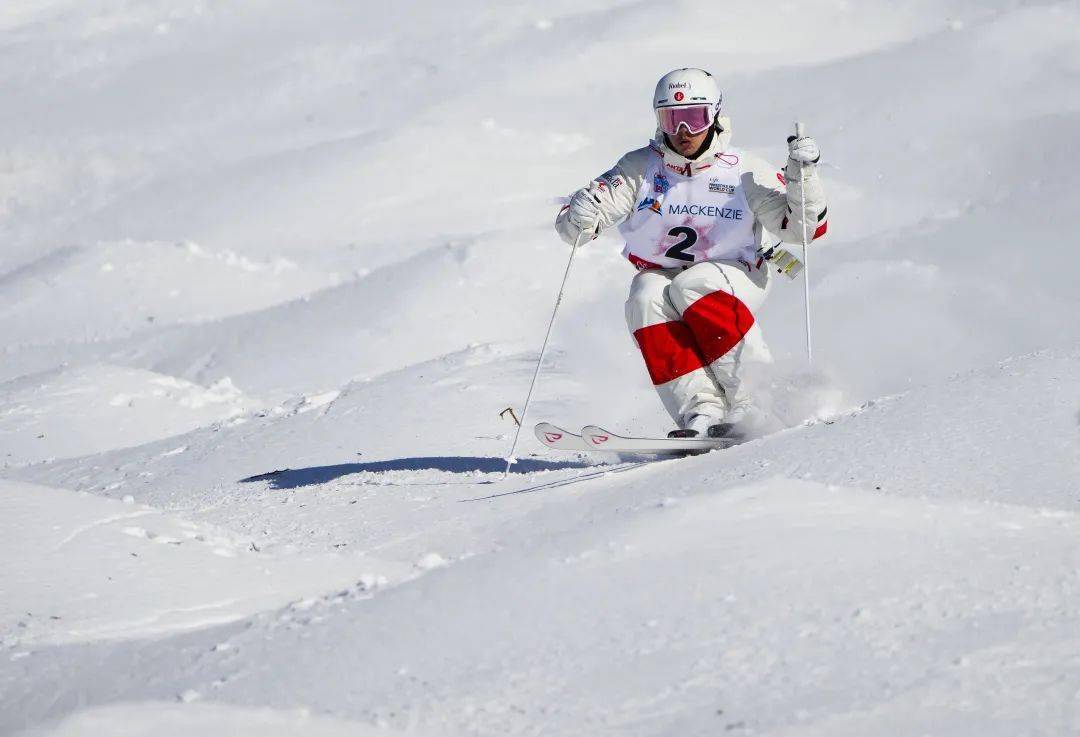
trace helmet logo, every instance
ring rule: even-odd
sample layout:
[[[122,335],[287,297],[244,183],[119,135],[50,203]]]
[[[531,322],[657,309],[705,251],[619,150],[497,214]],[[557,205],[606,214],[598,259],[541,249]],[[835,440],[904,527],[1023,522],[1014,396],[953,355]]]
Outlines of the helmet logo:
[[[683,100],[685,96],[683,92],[679,91],[678,91],[674,93],[674,98],[676,102],[679,102]]]

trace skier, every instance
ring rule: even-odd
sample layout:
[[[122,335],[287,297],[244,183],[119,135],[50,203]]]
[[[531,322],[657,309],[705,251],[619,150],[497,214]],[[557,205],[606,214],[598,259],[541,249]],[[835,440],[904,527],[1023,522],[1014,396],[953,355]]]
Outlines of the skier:
[[[788,138],[789,156],[784,172],[731,145],[731,121],[720,114],[722,95],[714,76],[702,69],[684,68],[666,73],[656,85],[653,101],[658,127],[650,145],[627,153],[613,167],[573,194],[557,216],[556,227],[561,237],[573,246],[584,233],[593,238],[616,224],[625,243],[623,254],[637,269],[625,307],[626,320],[661,400],[678,426],[668,437],[685,438],[703,436],[738,440],[760,432],[766,417],[753,403],[740,374],[748,338],[763,346],[755,317],[769,289],[768,257],[777,240],[802,243],[805,211],[807,237],[812,240],[826,234],[826,198],[817,171],[820,154],[817,143],[808,136]]]

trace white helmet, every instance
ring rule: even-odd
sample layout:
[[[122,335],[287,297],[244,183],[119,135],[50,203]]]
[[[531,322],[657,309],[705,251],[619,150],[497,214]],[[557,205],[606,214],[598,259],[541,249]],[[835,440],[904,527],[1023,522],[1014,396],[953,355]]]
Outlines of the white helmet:
[[[661,128],[665,128],[663,118],[660,111],[667,108],[708,107],[708,119],[714,122],[721,109],[722,94],[715,78],[708,72],[695,68],[682,68],[670,72],[661,77],[657,84],[654,92],[653,107],[657,114]]]

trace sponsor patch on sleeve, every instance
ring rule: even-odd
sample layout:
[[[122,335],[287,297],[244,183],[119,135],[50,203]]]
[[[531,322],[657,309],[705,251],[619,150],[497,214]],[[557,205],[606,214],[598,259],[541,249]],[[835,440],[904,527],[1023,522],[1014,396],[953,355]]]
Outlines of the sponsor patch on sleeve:
[[[621,174],[618,173],[616,169],[612,169],[601,175],[600,179],[608,184],[611,189],[614,190],[621,186],[625,181]]]

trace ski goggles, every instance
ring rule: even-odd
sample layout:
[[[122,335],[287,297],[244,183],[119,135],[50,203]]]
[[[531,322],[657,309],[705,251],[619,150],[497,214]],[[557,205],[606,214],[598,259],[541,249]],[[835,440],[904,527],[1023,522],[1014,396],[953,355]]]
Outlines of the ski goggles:
[[[695,135],[707,130],[713,122],[713,105],[693,105],[689,106],[657,108],[656,112],[661,130],[670,135],[676,135],[680,126],[685,126],[691,135]]]

